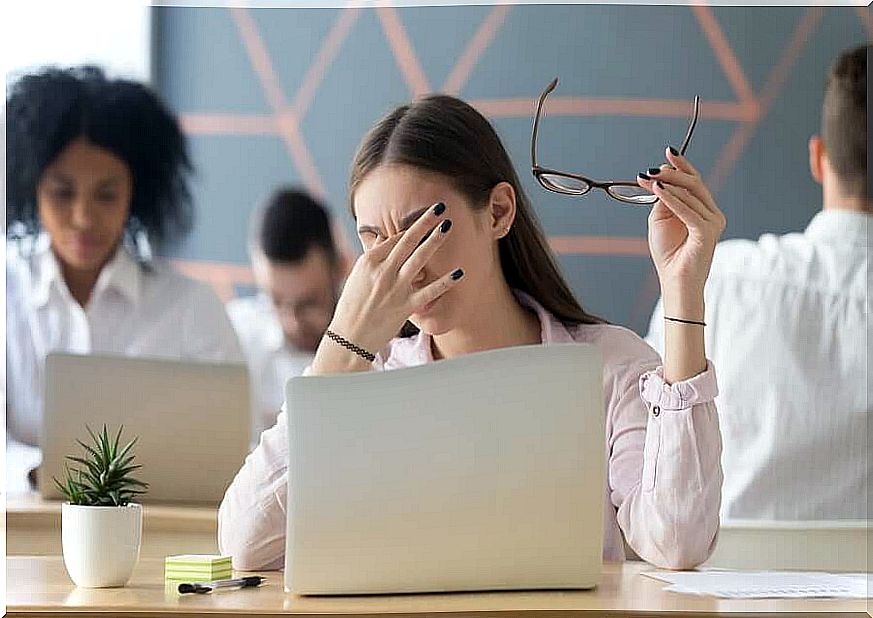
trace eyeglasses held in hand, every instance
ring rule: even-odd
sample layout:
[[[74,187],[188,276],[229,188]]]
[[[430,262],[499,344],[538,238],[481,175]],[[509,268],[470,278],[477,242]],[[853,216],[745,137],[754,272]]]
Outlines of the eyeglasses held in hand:
[[[537,162],[537,137],[540,118],[545,99],[557,86],[559,78],[555,78],[545,89],[540,96],[537,105],[532,132],[531,147],[532,172],[537,181],[547,190],[567,195],[581,196],[590,192],[592,188],[604,190],[610,197],[625,203],[637,205],[651,205],[658,201],[658,197],[641,187],[634,181],[597,181],[583,175],[542,167]],[[699,96],[694,96],[693,113],[687,131],[679,149],[679,154],[684,155],[690,143],[699,116]]]

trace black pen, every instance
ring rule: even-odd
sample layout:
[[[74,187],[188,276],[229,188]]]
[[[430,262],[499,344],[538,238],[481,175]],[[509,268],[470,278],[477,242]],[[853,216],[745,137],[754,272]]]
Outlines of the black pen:
[[[182,594],[191,593],[205,594],[219,588],[236,588],[257,587],[266,580],[266,577],[258,576],[249,576],[240,578],[198,583],[181,583],[178,587],[178,592]]]

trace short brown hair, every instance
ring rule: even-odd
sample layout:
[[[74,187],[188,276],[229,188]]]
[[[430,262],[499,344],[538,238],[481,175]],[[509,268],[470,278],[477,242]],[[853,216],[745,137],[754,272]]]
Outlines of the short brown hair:
[[[867,197],[867,120],[866,109],[867,87],[867,55],[870,49],[870,45],[853,48],[841,54],[832,67],[828,76],[822,112],[822,135],[829,161],[840,181],[844,193],[850,196]]]
[[[295,264],[306,258],[311,248],[321,248],[331,263],[338,262],[338,251],[334,242],[327,208],[317,199],[302,188],[290,186],[281,186],[274,191],[253,218],[250,234],[250,243],[264,255],[272,263]]]

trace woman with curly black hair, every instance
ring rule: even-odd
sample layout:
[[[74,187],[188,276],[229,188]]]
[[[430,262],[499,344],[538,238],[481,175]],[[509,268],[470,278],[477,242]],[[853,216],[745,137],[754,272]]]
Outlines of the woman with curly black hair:
[[[49,69],[22,77],[12,87],[7,102],[7,345],[7,439],[37,446],[42,413],[43,363],[48,352],[97,353],[210,360],[240,360],[239,345],[219,299],[207,286],[182,276],[151,256],[151,249],[183,238],[192,228],[192,212],[187,182],[191,168],[185,139],[174,116],[148,88],[136,82],[108,78],[96,67]]]

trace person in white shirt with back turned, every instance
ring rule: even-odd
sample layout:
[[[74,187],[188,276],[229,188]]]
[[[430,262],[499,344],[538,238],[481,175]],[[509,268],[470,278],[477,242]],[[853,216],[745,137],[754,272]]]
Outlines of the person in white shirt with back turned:
[[[97,67],[50,69],[21,77],[12,87],[7,101],[7,270],[6,360],[8,388],[4,388],[7,437],[7,491],[25,490],[35,479],[44,395],[44,360],[53,351],[83,354],[96,353],[213,361],[243,361],[239,345],[219,298],[207,286],[179,275],[160,260],[151,258],[151,249],[181,238],[191,229],[192,215],[187,180],[191,168],[186,141],[174,117],[146,86],[132,81],[107,79]]]
[[[255,296],[233,299],[227,306],[227,311],[237,332],[249,365],[253,388],[253,436],[256,441],[262,431],[273,426],[285,397],[285,384],[289,378],[301,375],[310,362],[333,315],[341,286],[343,271],[341,255],[331,231],[329,215],[325,208],[305,191],[289,187],[278,188],[253,216],[249,236],[249,252],[258,292]]]
[[[811,175],[822,185],[823,207],[803,232],[778,236],[766,233],[758,241],[732,240],[719,243],[705,291],[706,319],[706,347],[719,374],[720,395],[717,400],[724,443],[722,519],[813,520],[867,519],[867,486],[872,462],[867,453],[867,422],[871,409],[867,368],[872,349],[868,333],[870,315],[869,278],[870,229],[873,213],[867,186],[867,45],[843,53],[833,66],[828,77],[822,113],[822,133],[808,140]],[[663,349],[663,308],[659,303],[652,318],[648,341],[655,349]],[[787,209],[789,203],[770,206]]]

